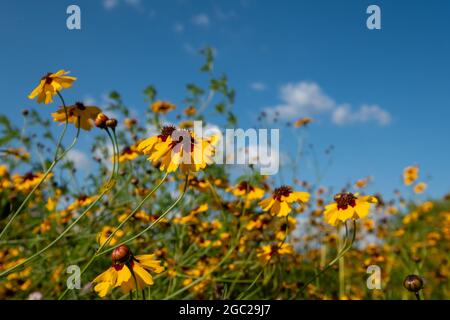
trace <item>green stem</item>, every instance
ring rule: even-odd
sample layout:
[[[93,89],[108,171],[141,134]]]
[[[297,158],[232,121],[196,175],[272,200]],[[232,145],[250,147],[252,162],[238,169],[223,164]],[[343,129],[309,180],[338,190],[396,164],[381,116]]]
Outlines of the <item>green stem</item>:
[[[117,231],[136,213],[154,192],[156,192],[168,176],[167,172],[162,179],[158,184],[138,205],[118,226],[111,234],[103,244],[101,244],[99,248],[80,272],[80,276],[85,272],[94,261],[98,257],[113,250],[117,247],[135,239],[135,237],[131,238],[126,241],[119,244],[108,250],[101,251],[110,241]],[[136,236],[137,237],[151,228],[161,220],[184,196],[188,183],[188,175],[186,175],[186,180],[183,192],[177,200],[155,221],[148,227]],[[62,300],[69,290],[67,287],[66,290],[59,296],[58,300]]]
[[[58,153],[61,146],[61,142],[63,137],[64,137],[67,125],[67,111],[66,106],[62,97],[58,91],[58,94],[63,102],[64,109],[66,113],[66,123],[62,133],[60,136],[59,141],[57,145],[53,161],[42,177],[40,181],[35,185],[15,212],[14,212],[6,225],[0,233],[0,239],[5,235],[7,230],[8,230],[12,223],[18,215],[24,208],[34,193],[41,185],[46,179],[56,165],[76,144],[79,138],[80,128],[78,127],[77,133],[71,145],[64,151],[62,155],[58,157]]]
[[[37,257],[42,254],[55,244],[62,238],[78,223],[80,219],[84,217],[92,207],[94,207],[109,190],[110,189],[106,188],[103,191],[91,205],[75,220],[54,240],[49,244],[22,262],[0,273],[0,278],[9,274],[15,270],[31,261]]]
[[[28,263],[36,258],[42,254],[50,248],[66,235],[70,231],[90,210],[92,208],[98,203],[107,192],[109,192],[113,185],[110,184],[111,176],[106,186],[94,202],[91,203],[84,211],[84,212],[80,214],[78,218],[73,221],[60,235],[45,247],[26,259],[20,263],[0,273],[0,278],[9,274],[20,267]],[[67,149],[63,154],[63,155],[67,153],[69,149]],[[78,139],[78,133],[76,137]]]
[[[315,279],[323,274],[333,266],[340,258],[344,256],[347,251],[351,248],[355,240],[356,236],[356,220],[353,220],[353,230],[352,239],[350,243],[347,247],[344,247],[342,251],[340,251],[334,259],[323,269],[305,283],[298,293],[294,295],[291,299],[294,299],[297,295],[297,294],[302,292],[306,289],[308,285],[314,281]]]

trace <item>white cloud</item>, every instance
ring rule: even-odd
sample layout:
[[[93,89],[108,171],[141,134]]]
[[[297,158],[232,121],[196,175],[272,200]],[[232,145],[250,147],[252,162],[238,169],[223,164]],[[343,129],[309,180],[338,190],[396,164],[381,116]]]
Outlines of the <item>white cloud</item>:
[[[201,27],[208,27],[210,23],[210,19],[208,15],[203,13],[201,13],[196,15],[195,15],[191,18],[191,22],[195,25]]]
[[[133,7],[140,8],[141,4],[141,0],[125,0],[125,3]]]
[[[336,108],[333,112],[332,116],[332,120],[335,124],[342,125],[354,123],[364,123],[374,121],[383,126],[387,125],[391,122],[391,118],[390,114],[381,108],[377,105],[362,105],[357,111],[352,111],[351,106],[347,105],[343,105]]]
[[[102,4],[105,9],[109,10],[113,9],[118,6],[119,2],[118,0],[103,0]]]
[[[182,23],[176,22],[178,23],[175,23],[173,28],[174,32],[179,34],[184,32],[184,25]]]
[[[66,158],[73,162],[76,169],[85,173],[89,173],[91,171],[92,167],[92,162],[87,155],[87,154],[79,150],[75,149],[69,151]]]
[[[254,82],[250,84],[250,88],[255,91],[262,92],[260,91],[265,91],[267,88],[266,84],[262,82]]]
[[[361,105],[358,109],[353,110],[351,105],[347,104],[337,104],[335,100],[327,95],[317,83],[304,81],[296,83],[289,83],[282,86],[280,90],[280,97],[283,103],[263,109],[267,114],[285,120],[307,116],[315,116],[324,115],[330,117],[332,122],[336,124],[341,125],[356,123],[364,123],[373,121],[381,125],[386,125],[390,123],[391,117],[389,113],[377,105]]]

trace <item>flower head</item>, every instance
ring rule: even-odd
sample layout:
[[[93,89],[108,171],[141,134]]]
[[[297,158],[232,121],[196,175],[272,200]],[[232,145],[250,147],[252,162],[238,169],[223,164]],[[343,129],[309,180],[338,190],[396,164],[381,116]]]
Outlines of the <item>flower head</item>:
[[[252,185],[246,181],[243,181],[239,183],[233,188],[228,188],[227,190],[228,192],[232,192],[234,196],[240,197],[244,197],[250,200],[261,199],[264,195],[264,190],[260,188],[256,187]]]
[[[262,246],[257,249],[257,256],[261,261],[265,263],[269,262],[272,258],[273,256],[277,256],[288,255],[293,253],[293,248],[291,244],[286,243],[282,243],[280,244],[276,243],[276,244]]]
[[[172,110],[176,109],[176,106],[173,104],[169,102],[165,101],[157,101],[153,103],[151,107],[152,111],[156,113],[164,113],[164,114]]]
[[[12,178],[13,183],[15,188],[19,191],[27,192],[40,182],[44,175],[43,173],[37,173],[29,172],[24,175],[14,174]],[[47,175],[46,179],[52,178],[53,174],[51,173]]]
[[[294,127],[298,128],[304,126],[305,126],[312,122],[313,120],[312,118],[306,117],[305,118],[301,118],[297,120],[294,124]]]
[[[292,187],[286,186],[282,186],[275,189],[272,196],[260,202],[259,204],[264,211],[270,211],[271,215],[276,215],[280,217],[284,217],[288,215],[292,210],[292,203],[296,202],[300,203],[304,203],[309,202],[310,194],[306,192],[301,192],[293,191]]]
[[[29,99],[33,99],[38,96],[37,103],[43,103],[48,104],[53,102],[53,96],[62,89],[69,88],[73,85],[72,84],[77,78],[66,75],[69,73],[64,70],[60,70],[55,73],[48,73],[42,77],[38,86],[32,91],[28,97]]]
[[[348,193],[340,193],[335,195],[334,198],[335,202],[330,204],[325,207],[325,218],[326,222],[332,225],[337,225],[339,221],[344,222],[349,219],[354,219],[363,218],[368,215],[370,209],[370,205],[377,202],[376,198],[372,196],[366,196],[358,197],[358,194]]]
[[[94,289],[100,297],[105,297],[113,288],[120,287],[123,292],[127,293],[135,289],[139,290],[143,289],[146,285],[153,285],[153,279],[150,272],[160,273],[165,269],[160,265],[160,261],[156,260],[154,254],[146,255],[134,256],[128,246],[122,245],[116,248],[115,248],[112,254],[112,266],[104,272],[98,276],[92,281],[95,285]]]
[[[123,148],[119,155],[119,162],[123,162],[130,161],[136,158],[139,154],[135,145],[133,145],[128,147],[128,146]]]
[[[82,102],[77,102],[76,104],[67,108],[68,123],[73,123],[78,128],[80,127],[85,130],[90,131],[94,126],[97,116],[101,114],[101,110],[97,107],[93,106],[85,106]],[[60,108],[57,112],[51,114],[55,122],[66,122],[66,113],[64,108]]]
[[[108,245],[113,246],[117,243],[124,234],[124,232],[120,229],[116,231],[116,229],[112,227],[108,226],[104,226],[101,232],[97,234],[97,241],[101,247],[114,232],[114,236],[110,239]]]
[[[403,176],[404,184],[407,186],[411,185],[412,183],[418,179],[419,171],[419,170],[418,166],[409,166],[405,168],[403,172]]]
[[[175,172],[179,166],[184,173],[190,172],[196,172],[205,168],[207,164],[212,163],[212,157],[215,150],[214,146],[217,141],[217,137],[202,138],[196,137],[193,132],[186,130],[179,130],[172,126],[164,126],[161,130],[160,134],[152,137],[143,141],[138,145],[137,149],[141,152],[149,156],[148,160],[156,164],[160,162],[160,171]]]
[[[423,193],[427,187],[427,184],[424,182],[420,182],[416,184],[413,189],[414,193],[419,194]]]

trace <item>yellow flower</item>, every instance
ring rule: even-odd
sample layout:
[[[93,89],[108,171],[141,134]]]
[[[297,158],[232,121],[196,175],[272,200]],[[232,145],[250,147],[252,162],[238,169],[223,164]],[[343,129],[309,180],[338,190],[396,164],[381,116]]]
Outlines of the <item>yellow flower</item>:
[[[88,196],[83,194],[79,196],[78,197],[78,198],[66,208],[69,211],[75,210],[81,207],[83,207],[89,205],[93,202],[94,202],[97,197],[98,196],[94,196],[88,197]]]
[[[104,226],[101,232],[97,234],[97,238],[96,238],[99,245],[102,246],[110,236],[116,229],[112,227],[108,226]],[[123,237],[124,233],[124,232],[120,229],[116,231],[114,235],[109,242],[108,245],[113,246]]]
[[[70,73],[60,69],[57,73],[48,73],[42,78],[38,86],[32,91],[28,97],[29,99],[33,99],[37,96],[38,97],[37,102],[42,103],[48,104],[53,102],[53,96],[62,89],[71,88],[72,84],[77,78],[69,76],[65,76]]]
[[[372,196],[366,196],[358,197],[358,194],[346,193],[339,193],[341,194],[336,194],[334,198],[335,202],[330,204],[325,207],[325,218],[326,222],[332,225],[336,226],[339,222],[339,221],[344,222],[349,219],[354,219],[363,218],[368,215],[370,209],[370,205],[377,202],[376,198]]]
[[[184,110],[185,115],[190,116],[191,116],[195,115],[197,111],[195,107],[194,106],[190,106]]]
[[[18,191],[27,192],[40,182],[44,175],[43,173],[32,173],[30,172],[22,176],[17,174],[14,174],[12,178],[14,186]],[[50,173],[49,173],[45,179],[49,179],[54,174]]]
[[[153,103],[151,107],[152,111],[156,113],[164,113],[164,114],[172,110],[176,109],[176,106],[173,104],[169,102],[165,101],[157,101]]]
[[[160,261],[156,260],[154,254],[146,255],[134,256],[126,245],[122,245],[113,250],[112,256],[113,265],[108,269],[97,277],[92,281],[95,285],[94,290],[101,297],[105,297],[112,288],[120,287],[123,292],[127,293],[134,289],[141,290],[147,285],[153,285],[153,279],[150,271],[157,273],[161,273],[165,268],[160,265]]]
[[[139,154],[135,145],[132,146],[123,148],[119,156],[119,161],[120,163],[128,161],[134,160]]]
[[[67,107],[68,122],[75,124],[76,128],[80,127],[85,130],[90,131],[94,126],[96,117],[101,111],[98,107],[92,106],[86,106],[82,103],[78,102],[75,105]],[[51,114],[55,122],[66,122],[66,114],[63,108],[61,108],[56,112]]]
[[[196,137],[193,132],[185,130],[178,130],[172,126],[166,126],[161,129],[161,134],[142,141],[138,146],[138,150],[149,156],[148,160],[155,164],[160,162],[160,171],[174,172],[180,167],[183,173],[192,172],[196,172],[206,167],[206,165],[212,163],[212,157],[215,151],[214,146],[217,142],[217,137],[201,138]]]
[[[272,196],[260,202],[259,204],[263,211],[270,211],[271,215],[276,215],[280,217],[284,217],[288,215],[292,210],[291,204],[294,202],[303,203],[309,202],[310,194],[306,192],[299,192],[293,191],[291,187],[287,186],[282,186],[275,189]]]
[[[305,118],[301,118],[299,119],[294,123],[294,127],[298,128],[302,126],[304,126],[312,122],[313,120],[312,118],[306,117]]]
[[[417,194],[423,193],[427,187],[427,184],[423,182],[419,182],[421,183],[416,184],[413,189],[413,192]]]
[[[193,128],[194,124],[193,121],[189,120],[185,120],[187,121],[183,121],[178,124],[179,128],[184,129],[189,129]]]
[[[226,191],[228,192],[232,192],[234,196],[239,197],[243,197],[249,200],[257,200],[261,199],[264,195],[264,190],[260,188],[252,186],[248,182],[244,181],[242,181],[233,188],[227,188]]]
[[[261,261],[265,263],[269,262],[272,258],[272,257],[277,255],[279,256],[292,254],[293,252],[293,248],[291,244],[287,243],[283,243],[280,245],[281,244],[266,245],[258,248],[257,251],[257,257],[262,260]]]
[[[404,184],[407,186],[411,185],[412,183],[418,179],[419,171],[419,170],[418,166],[409,166],[405,168],[403,172],[403,176]]]

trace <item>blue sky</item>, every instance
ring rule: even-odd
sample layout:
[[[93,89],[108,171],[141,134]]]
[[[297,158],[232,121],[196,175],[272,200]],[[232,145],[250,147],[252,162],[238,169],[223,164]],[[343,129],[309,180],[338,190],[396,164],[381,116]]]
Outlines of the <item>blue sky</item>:
[[[0,84],[2,100],[0,113],[7,113],[19,124],[21,120],[20,110],[24,108],[39,108],[44,116],[54,110],[55,105],[42,106],[28,100],[27,95],[44,73],[61,68],[69,70],[79,79],[73,89],[64,92],[67,101],[86,100],[101,104],[105,94],[114,89],[121,93],[126,104],[141,114],[147,106],[143,101],[142,89],[153,83],[158,89],[159,97],[180,104],[185,92],[185,83],[202,80],[197,70],[202,60],[196,53],[201,46],[210,45],[216,49],[216,71],[226,73],[237,92],[235,110],[239,118],[239,127],[247,128],[255,126],[257,113],[265,110],[270,113],[277,109],[287,121],[309,114],[316,120],[308,130],[309,141],[314,144],[320,158],[321,152],[331,144],[335,146],[332,166],[323,178],[322,183],[338,188],[348,182],[370,175],[374,176],[373,190],[382,190],[387,193],[400,185],[400,175],[404,167],[411,164],[420,164],[422,179],[429,179],[427,195],[440,196],[449,191],[450,177],[449,125],[450,111],[450,2],[442,0],[424,1],[258,1],[254,0],[218,1],[187,0],[171,1],[118,0],[96,1],[1,1],[0,6]],[[75,3],[81,7],[82,29],[71,31],[66,28],[66,7]],[[366,29],[366,9],[372,3],[381,7],[382,30]],[[282,152],[293,151],[291,131],[285,129],[281,132]],[[300,179],[312,177],[312,169],[307,161],[300,166]],[[89,136],[84,136],[83,141],[89,144]]]

